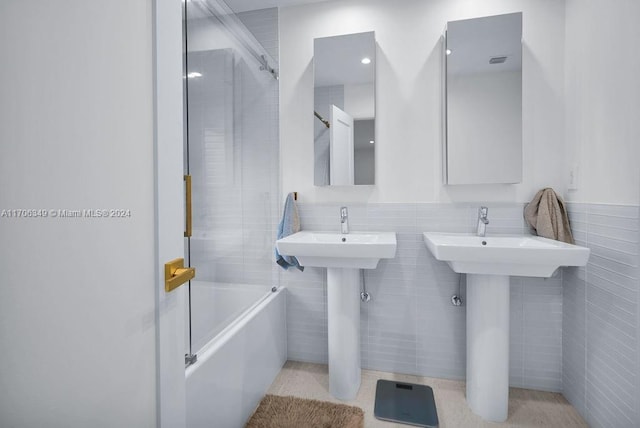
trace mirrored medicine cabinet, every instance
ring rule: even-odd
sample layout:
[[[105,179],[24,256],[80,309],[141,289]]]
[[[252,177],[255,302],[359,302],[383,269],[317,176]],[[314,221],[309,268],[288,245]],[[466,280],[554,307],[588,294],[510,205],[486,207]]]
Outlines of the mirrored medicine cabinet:
[[[375,89],[376,45],[374,32],[359,33],[314,39],[314,56],[313,60],[314,80],[314,181],[315,186],[340,185],[375,185]]]
[[[507,14],[448,22],[443,40],[444,75],[444,135],[443,160],[444,182],[449,185],[498,183],[511,184],[521,182],[522,178],[522,13]]]

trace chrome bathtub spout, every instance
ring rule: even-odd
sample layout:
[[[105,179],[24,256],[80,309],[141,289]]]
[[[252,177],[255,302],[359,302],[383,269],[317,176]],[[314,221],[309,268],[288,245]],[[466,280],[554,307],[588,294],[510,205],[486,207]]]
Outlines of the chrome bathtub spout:
[[[340,208],[340,212],[341,232],[343,234],[347,234],[349,233],[348,214],[348,210],[346,206],[344,206]]]
[[[490,223],[487,217],[488,215],[488,208],[484,206],[481,206],[478,211],[477,236],[484,237],[486,233],[486,225]]]

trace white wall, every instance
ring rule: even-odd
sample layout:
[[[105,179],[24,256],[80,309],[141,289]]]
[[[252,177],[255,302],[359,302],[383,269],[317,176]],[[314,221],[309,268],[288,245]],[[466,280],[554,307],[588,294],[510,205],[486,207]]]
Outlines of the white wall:
[[[567,169],[575,169],[577,189],[568,191],[570,215],[577,243],[591,248],[591,256],[586,267],[567,272],[563,281],[563,391],[569,402],[577,408],[590,426],[640,426],[640,348],[638,340],[640,329],[640,250],[638,205],[640,201],[640,84],[640,59],[637,54],[640,35],[637,19],[640,14],[640,1],[624,0],[613,3],[605,0],[582,1],[566,0],[565,113],[566,119]]]
[[[493,0],[480,2],[468,0],[405,0],[393,2],[382,0],[355,0],[347,2],[328,2],[280,9],[281,157],[283,192],[298,191],[302,202],[348,201],[353,202],[528,201],[540,187],[552,186],[562,193],[566,187],[565,154],[563,142],[564,3],[532,0]],[[441,181],[441,62],[439,39],[447,21],[523,11],[523,110],[524,168],[522,185],[503,185],[442,186]],[[313,186],[313,81],[312,62],[314,38],[375,30],[378,45],[376,79],[376,186],[363,188],[322,188]]]
[[[154,129],[155,197],[155,243],[157,304],[156,309],[156,370],[158,382],[156,386],[157,396],[157,428],[184,428],[186,424],[186,396],[184,364],[184,350],[187,315],[187,291],[184,286],[167,293],[164,289],[164,263],[184,255],[184,229],[185,207],[181,204],[175,204],[184,196],[183,97],[183,68],[182,5],[172,0],[153,0]]]
[[[0,3],[0,53],[3,59],[0,69],[0,209],[26,208],[51,209],[115,208],[131,210],[130,218],[0,218],[2,286],[0,290],[0,427],[152,427],[156,426],[155,305],[154,262],[152,19],[151,1],[62,2],[5,0]]]
[[[214,17],[208,18],[189,19],[188,24],[188,43],[190,52],[206,50],[225,49],[230,48],[240,48],[239,44],[229,37],[229,34],[225,31],[223,26]]]
[[[565,58],[566,76],[566,131],[565,136],[568,149],[568,168],[577,168],[577,190],[568,192],[568,199],[579,202],[639,204],[640,191],[640,121],[638,117],[640,110],[640,58],[637,46],[640,36],[640,30],[636,21],[640,14],[640,3],[635,0],[624,0],[613,3],[599,0],[587,2],[568,0],[566,6],[566,54]]]

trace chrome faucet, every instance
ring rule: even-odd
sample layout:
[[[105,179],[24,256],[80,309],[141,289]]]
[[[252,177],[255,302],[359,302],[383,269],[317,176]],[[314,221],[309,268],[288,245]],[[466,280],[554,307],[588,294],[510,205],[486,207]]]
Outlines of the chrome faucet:
[[[348,211],[346,206],[344,206],[340,208],[340,212],[341,232],[343,234],[348,234],[349,232],[348,217]]]
[[[484,206],[481,206],[478,211],[477,236],[484,237],[486,233],[486,225],[490,223],[487,217],[488,215],[488,208]]]

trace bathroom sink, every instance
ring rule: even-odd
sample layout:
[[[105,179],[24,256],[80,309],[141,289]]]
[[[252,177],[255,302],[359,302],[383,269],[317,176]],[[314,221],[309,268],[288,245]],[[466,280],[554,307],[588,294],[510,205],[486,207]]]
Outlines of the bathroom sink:
[[[425,232],[423,236],[426,245],[436,259],[447,262],[455,272],[466,274],[466,390],[467,404],[474,413],[489,421],[504,422],[508,415],[509,375],[510,304],[510,276],[550,277],[559,266],[585,266],[591,250],[582,247],[531,235],[491,235],[483,237],[472,234]],[[479,213],[486,215],[486,209]]]
[[[371,269],[375,268],[381,258],[394,258],[397,245],[395,232],[353,232],[346,234],[327,232],[301,231],[287,237],[277,240],[276,245],[280,255],[296,256],[301,266],[339,268],[358,268]]]
[[[436,259],[447,262],[455,272],[466,274],[466,340],[467,344],[466,373],[466,395],[467,403],[472,411],[486,420],[504,422],[508,417],[510,313],[510,276],[550,277],[559,266],[582,266],[586,264],[591,250],[585,248],[531,235],[493,235],[482,237],[472,234],[424,232],[423,237],[425,243]]]
[[[471,234],[424,232],[423,235],[425,243],[436,259],[447,262],[454,271],[459,273],[540,277],[550,277],[559,266],[584,266],[589,258],[590,249],[532,235],[494,235],[481,237]]]
[[[361,269],[374,269],[381,258],[395,258],[397,244],[395,232],[359,232],[341,233],[306,231],[301,231],[276,241],[276,245],[280,254],[296,257],[302,267],[327,267],[327,308],[329,383],[329,391],[333,397],[342,400],[353,400],[357,396],[361,381],[360,320],[361,289],[363,277]],[[340,210],[346,218],[346,207]]]

